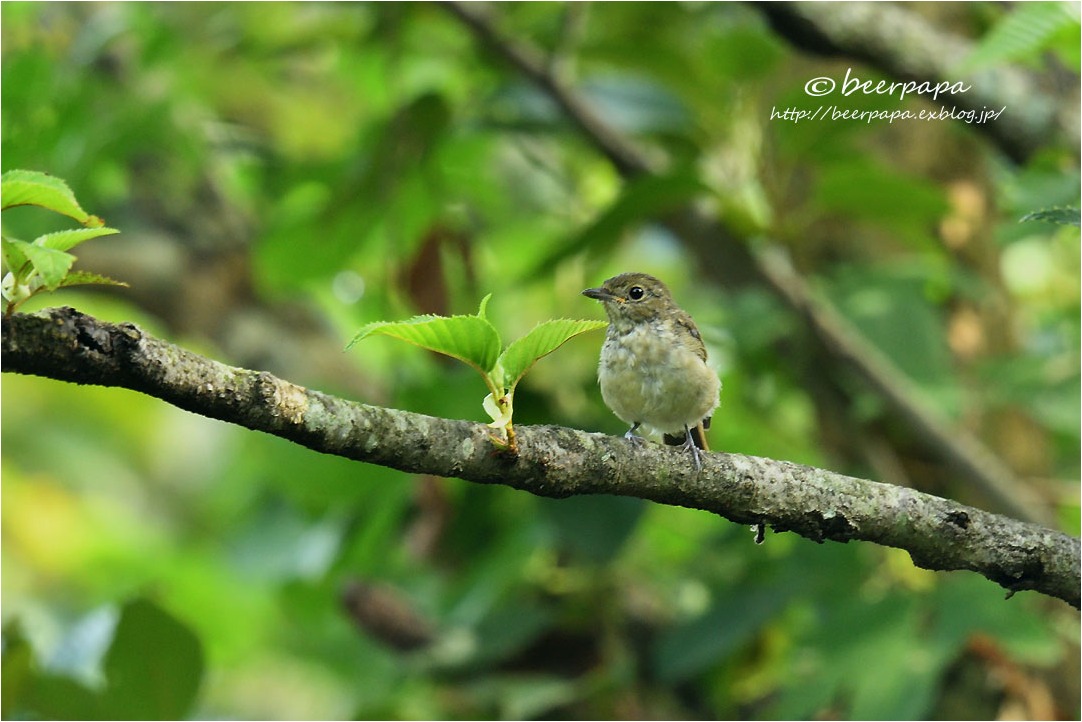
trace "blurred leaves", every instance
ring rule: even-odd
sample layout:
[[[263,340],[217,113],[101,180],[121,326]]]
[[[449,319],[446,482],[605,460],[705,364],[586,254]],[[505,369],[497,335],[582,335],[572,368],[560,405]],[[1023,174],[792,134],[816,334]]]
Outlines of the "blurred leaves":
[[[619,197],[580,232],[569,237],[546,255],[536,273],[548,273],[560,262],[586,248],[593,258],[603,258],[612,253],[624,234],[646,220],[656,218],[685,204],[692,198],[703,192],[704,186],[695,173],[686,168],[666,175],[649,175],[630,181],[621,191]]]
[[[43,668],[19,628],[8,623],[4,629],[4,716],[61,719],[181,719],[189,714],[202,681],[204,666],[201,644],[192,631],[151,601],[139,597],[120,608],[112,639],[101,662],[103,686],[89,687],[72,678]]]
[[[903,237],[911,235],[927,243],[927,226],[945,212],[946,206],[941,190],[931,183],[920,179],[907,178],[895,171],[876,166],[865,159],[858,158],[850,161],[826,165],[817,184],[813,203],[822,210],[843,213],[852,218],[884,224]],[[897,202],[904,197],[905,202]]]
[[[148,600],[134,600],[122,609],[113,640],[103,661],[103,670],[108,684],[102,698],[102,711],[105,718],[128,719],[175,719],[186,716],[193,704],[201,683],[204,663],[200,642],[189,629]]]
[[[3,4],[1,148],[5,164],[66,178],[82,202],[125,234],[82,246],[93,269],[130,281],[143,297],[58,289],[56,300],[141,325],[230,364],[239,362],[221,340],[243,341],[256,368],[362,401],[462,419],[476,414],[477,380],[461,364],[373,339],[342,355],[345,340],[386,320],[470,310],[489,291],[498,297],[475,332],[444,326],[430,338],[514,386],[518,420],[622,434],[596,388],[599,337],[579,332],[604,323],[565,321],[594,312],[579,291],[623,270],[662,276],[697,322],[726,387],[710,436],[713,448],[817,464],[964,498],[954,476],[882,433],[878,399],[805,349],[805,322],[759,288],[721,288],[708,277],[729,238],[678,238],[657,223],[690,204],[786,250],[802,275],[945,412],[983,437],[1048,498],[1069,530],[1078,533],[1079,239],[1077,150],[1048,144],[1023,167],[1008,164],[979,133],[955,123],[792,123],[769,120],[772,107],[807,106],[804,82],[849,67],[863,79],[880,74],[867,62],[795,53],[753,5],[731,3],[550,5],[529,2],[492,7],[504,32],[537,45],[560,77],[667,169],[626,183],[545,94],[513,72],[438,5],[394,4]],[[502,487],[416,477],[313,453],[279,439],[251,435],[133,394],[3,375],[3,717],[382,718],[947,718],[957,709],[1007,716],[1005,691],[988,683],[1004,670],[1023,671],[1034,687],[1075,678],[1078,618],[1023,592],[1005,601],[999,588],[969,573],[927,574],[892,549],[814,543],[772,532],[756,547],[751,531],[709,514],[617,497],[539,499]],[[1077,85],[1077,16],[1061,4],[912,6],[928,20],[979,41],[974,68],[1023,61],[1044,88]],[[4,211],[4,236],[31,239],[55,232],[34,208]],[[38,247],[43,268],[88,232],[79,228]],[[1058,716],[1078,717],[1077,696],[1056,694]],[[853,110],[879,109],[880,96],[848,96]]]
[[[635,498],[600,495],[575,497],[558,500],[542,500],[541,509],[553,524],[558,543],[586,563],[599,564],[610,563],[617,557],[624,544],[634,532],[646,505],[645,501]],[[598,519],[604,519],[605,523],[599,524]]]
[[[1078,208],[1050,208],[1036,211],[1027,214],[1020,219],[1020,222],[1035,221],[1080,227],[1080,212]]]
[[[710,670],[721,659],[731,657],[749,643],[768,621],[776,616],[788,603],[788,594],[781,588],[748,591],[741,590],[729,597],[720,600],[698,618],[674,627],[659,638],[652,660],[661,682],[668,684],[680,683]]]
[[[1003,16],[964,60],[956,72],[965,73],[988,66],[1021,60],[1035,60],[1045,49],[1059,50],[1062,57],[1073,59],[1073,69],[1077,72],[1079,68],[1079,26],[1080,16],[1078,7],[1069,3],[1049,2],[1034,2]]]

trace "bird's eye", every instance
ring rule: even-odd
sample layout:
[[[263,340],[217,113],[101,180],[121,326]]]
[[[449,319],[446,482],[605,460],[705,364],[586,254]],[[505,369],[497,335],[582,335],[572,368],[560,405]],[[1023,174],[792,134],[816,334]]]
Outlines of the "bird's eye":
[[[643,288],[639,286],[634,286],[629,289],[628,293],[629,297],[633,300],[638,300],[642,299],[645,293]]]

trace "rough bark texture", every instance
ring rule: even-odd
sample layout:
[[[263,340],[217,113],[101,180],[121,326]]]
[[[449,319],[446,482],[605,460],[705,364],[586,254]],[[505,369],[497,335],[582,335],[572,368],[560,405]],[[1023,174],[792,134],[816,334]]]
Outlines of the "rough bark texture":
[[[765,524],[777,531],[793,531],[816,542],[862,540],[905,549],[919,567],[936,570],[974,570],[1011,591],[1035,590],[1080,607],[1079,540],[1063,533],[989,513],[920,492],[781,461],[724,453],[706,454],[698,475],[682,451],[653,444],[633,445],[621,438],[551,426],[517,426],[519,453],[513,456],[494,445],[484,424],[438,418],[362,404],[301,387],[267,373],[226,366],[150,336],[133,325],[107,323],[66,307],[3,319],[2,332],[3,370],[85,384],[121,387],[143,392],[195,413],[283,437],[317,451],[403,470],[511,486],[537,495],[560,498],[578,494],[616,494],[709,511],[741,524]]]

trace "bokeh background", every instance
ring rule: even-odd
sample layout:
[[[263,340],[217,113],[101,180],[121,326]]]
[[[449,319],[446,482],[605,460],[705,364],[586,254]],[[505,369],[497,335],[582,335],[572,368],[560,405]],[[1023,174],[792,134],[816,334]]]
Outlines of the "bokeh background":
[[[1002,502],[930,449],[897,408],[862,380],[745,262],[751,250],[786,259],[809,294],[841,316],[951,428],[981,440],[1027,514],[1079,534],[1079,228],[1021,217],[1079,202],[1079,20],[1077,3],[816,4],[818,15],[799,4],[684,3],[516,4],[483,6],[506,46],[502,50],[449,8],[429,3],[2,3],[2,165],[50,172],[67,180],[86,209],[123,233],[80,246],[78,267],[129,282],[129,289],[68,290],[33,303],[71,305],[109,320],[127,321],[211,357],[364,402],[480,422],[485,388],[469,369],[390,339],[370,338],[346,354],[343,346],[362,324],[426,313],[469,313],[490,292],[489,315],[507,340],[552,317],[601,318],[601,309],[578,292],[626,269],[659,275],[698,322],[724,384],[712,448],[789,460],[900,484],[1003,512]],[[510,489],[411,475],[321,455],[272,438],[185,413],[148,396],[3,375],[3,714],[5,718],[563,718],[1078,719],[1079,616],[1063,602],[1027,592],[1011,597],[977,574],[923,572],[901,551],[860,543],[819,545],[787,533],[754,545],[751,531],[706,513],[620,498],[539,499]],[[811,77],[906,80],[932,68],[979,86],[1004,114],[997,121],[786,121],[770,114],[826,104],[803,93]],[[586,334],[539,363],[518,389],[515,420],[622,434],[624,426],[603,407],[594,375],[602,334]],[[525,53],[661,169],[654,176],[625,175],[549,93],[507,62],[506,47]],[[828,99],[840,108],[933,111],[952,100],[856,94]],[[25,238],[65,223],[22,207],[4,213],[5,232]],[[908,46],[907,28],[934,42]]]

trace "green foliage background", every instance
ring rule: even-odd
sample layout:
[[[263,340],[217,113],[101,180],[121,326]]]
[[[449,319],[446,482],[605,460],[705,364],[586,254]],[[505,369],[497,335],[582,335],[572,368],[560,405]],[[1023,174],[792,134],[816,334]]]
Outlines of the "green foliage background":
[[[739,4],[512,4],[493,7],[505,32],[555,53],[555,67],[622,132],[671,156],[668,174],[628,184],[543,94],[501,63],[446,11],[430,4],[3,3],[2,154],[4,168],[40,169],[68,180],[83,206],[123,234],[79,247],[80,266],[131,283],[131,289],[63,290],[48,300],[142,326],[207,355],[363,401],[482,422],[483,385],[473,372],[389,339],[372,338],[345,355],[342,347],[363,324],[427,313],[471,313],[490,291],[489,317],[508,340],[549,318],[600,318],[601,310],[578,292],[622,270],[658,274],[697,320],[726,387],[710,438],[715,449],[787,459],[919,488],[980,505],[969,489],[926,457],[867,390],[812,364],[800,355],[801,324],[761,291],[719,287],[702,271],[706,242],[674,237],[656,219],[696,198],[741,232],[772,238],[788,251],[804,276],[960,425],[973,430],[1050,503],[1064,529],[1079,534],[1079,249],[1077,228],[1017,220],[1042,209],[1079,204],[1078,149],[1051,140],[1022,165],[1009,162],[977,128],[954,123],[795,123],[770,119],[771,110],[808,106],[802,85],[816,75],[882,77],[857,61],[815,58],[793,50],[753,7]],[[3,712],[5,717],[472,718],[980,718],[1005,713],[1078,717],[1078,614],[1029,592],[1004,601],[1001,588],[969,573],[936,574],[915,569],[904,552],[863,544],[819,545],[783,533],[755,547],[750,531],[705,513],[616,498],[539,499],[507,489],[409,475],[322,456],[127,392],[3,375]],[[927,4],[904,7],[968,38],[990,37],[971,63],[1017,62],[1042,84],[1058,74],[1078,86],[1078,18],[1052,5]],[[623,426],[602,406],[594,378],[600,333],[578,337],[533,368],[516,393],[516,421],[620,433]],[[5,212],[4,229],[24,238],[53,229],[28,208]],[[851,107],[934,108],[918,98],[849,97]],[[407,651],[407,631],[432,644]],[[1040,24],[1011,20],[1035,12]]]

